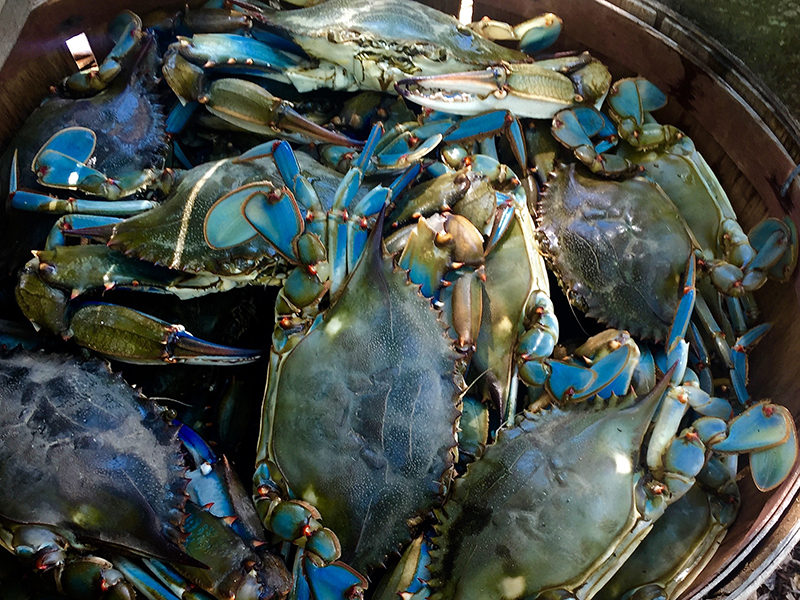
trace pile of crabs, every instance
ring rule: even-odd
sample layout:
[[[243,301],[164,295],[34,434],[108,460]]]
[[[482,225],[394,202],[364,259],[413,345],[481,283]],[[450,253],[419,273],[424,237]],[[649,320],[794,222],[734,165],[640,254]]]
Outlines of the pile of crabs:
[[[798,257],[797,229],[789,219],[767,219],[745,235],[719,182],[688,136],[652,117],[667,97],[643,77],[618,80],[589,53],[546,53],[562,25],[552,14],[513,27],[486,19],[469,25],[411,0],[335,0],[295,10],[233,0],[169,17],[123,13],[108,26],[116,46],[101,64],[66,79],[23,126],[1,160],[9,191],[3,264],[4,352],[0,358],[0,543],[29,567],[20,578],[3,556],[3,597],[291,599],[666,599],[680,596],[714,553],[739,510],[738,477],[748,476],[765,492],[786,480],[797,458],[796,426],[787,408],[748,395],[748,353],[766,333],[752,294],[768,280],[788,281]],[[246,492],[225,453],[245,477],[252,475],[247,429],[259,429],[252,493]],[[593,336],[558,324],[574,320],[566,301],[585,315]],[[213,427],[204,404],[221,404]],[[499,45],[491,39],[517,40],[522,51]],[[552,293],[546,265],[563,289]]]

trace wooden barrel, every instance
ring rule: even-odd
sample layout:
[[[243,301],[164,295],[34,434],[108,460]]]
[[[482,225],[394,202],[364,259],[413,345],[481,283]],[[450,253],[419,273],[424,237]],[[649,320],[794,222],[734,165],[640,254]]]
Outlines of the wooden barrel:
[[[610,66],[616,77],[644,75],[669,94],[669,105],[658,114],[660,121],[675,124],[691,136],[722,182],[746,231],[767,215],[789,216],[800,224],[800,183],[793,181],[784,196],[780,190],[800,159],[800,124],[745,65],[683,18],[658,3],[647,0],[508,0],[501,5],[475,0],[475,13],[514,23],[548,10],[558,13],[565,21],[562,48],[586,49]],[[0,3],[0,63],[0,109],[5,116],[0,122],[0,150],[6,145],[17,129],[48,92],[49,86],[75,69],[63,41],[85,31],[100,56],[109,48],[104,25],[124,7],[141,12],[183,4],[141,0],[134,3],[112,0],[96,3],[73,0],[19,0]],[[797,501],[800,476],[800,465],[780,488],[768,494],[757,491],[748,477],[741,480],[742,510],[720,550],[683,598],[745,598],[800,538],[800,505]],[[800,414],[800,381],[797,364],[800,357],[800,282],[796,273],[790,285],[769,283],[756,294],[766,320],[775,325],[752,357],[751,393],[788,406],[796,420]],[[459,0],[428,0],[431,5],[457,15]]]

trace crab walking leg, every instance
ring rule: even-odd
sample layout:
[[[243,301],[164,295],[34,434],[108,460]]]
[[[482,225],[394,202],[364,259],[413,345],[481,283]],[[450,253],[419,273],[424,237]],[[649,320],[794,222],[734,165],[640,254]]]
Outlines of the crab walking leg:
[[[12,207],[21,210],[40,212],[48,212],[54,214],[74,214],[103,215],[125,217],[132,216],[156,207],[158,203],[147,200],[118,201],[112,202],[77,199],[62,199],[47,195],[25,190],[17,190],[11,194],[12,200]]]
[[[399,596],[408,600],[427,600],[431,595],[431,590],[427,583],[429,577],[429,569],[431,562],[431,542],[428,535],[421,535],[412,541],[404,551],[397,566],[381,580],[374,596],[375,600],[394,600]]]
[[[720,359],[730,368],[733,366],[732,350],[724,332],[715,318],[710,307],[702,295],[698,295],[695,300],[695,312],[706,334],[710,337]]]
[[[707,381],[707,392],[693,381],[687,383],[684,379],[685,364],[689,358],[688,345],[684,340],[688,331],[689,319],[694,313],[714,339],[720,355],[729,368],[731,381],[735,394],[741,405],[745,406],[750,397],[746,388],[748,373],[747,355],[771,328],[770,324],[763,324],[755,327],[739,338],[733,347],[729,346],[723,333],[719,328],[702,296],[696,293],[695,282],[695,260],[693,256],[686,277],[686,286],[676,313],[676,318],[671,328],[667,343],[667,352],[658,354],[659,365],[663,372],[673,361],[680,361],[682,366],[679,372],[683,384],[677,393],[684,394],[693,408],[703,415],[727,418],[732,410],[726,400],[710,396],[711,386]],[[694,338],[698,351],[708,359],[702,340],[697,334],[697,329],[692,325]]]
[[[698,377],[698,386],[705,392],[709,394],[713,393],[714,386],[713,379],[713,375],[709,367],[711,358],[706,345],[700,334],[700,331],[695,323],[690,323],[691,332],[690,345],[693,351],[689,357],[691,367]]]
[[[155,201],[143,200],[123,200],[109,201],[78,199],[74,198],[62,199],[37,192],[18,188],[18,175],[17,152],[15,152],[12,160],[11,173],[9,183],[9,198],[12,207],[21,210],[53,213],[54,214],[75,214],[129,216],[143,212],[158,205]],[[118,180],[110,180],[101,174],[102,182],[113,181],[111,189],[121,189],[117,186]],[[75,189],[74,185],[63,186]]]
[[[396,124],[387,131],[376,148],[373,156],[367,166],[367,174],[393,173],[419,163],[440,145],[443,133],[453,127],[449,120],[438,121],[421,125],[418,120]],[[319,150],[324,162],[340,170],[359,158],[360,154],[351,147],[327,145]]]
[[[114,562],[126,579],[132,583],[130,584],[133,588],[146,597],[156,600],[177,600],[182,597],[172,591],[177,586],[174,582],[166,583],[143,566],[124,556],[115,556]],[[199,600],[207,600],[204,593]]]
[[[751,329],[738,338],[731,350],[733,367],[730,371],[732,385],[740,403],[745,406],[750,399],[750,396],[746,388],[748,381],[749,364],[748,363],[748,354],[752,349],[767,333],[771,329],[772,325],[768,323],[764,323]]]
[[[760,255],[769,253],[774,245],[782,246],[788,245],[781,258],[770,266],[766,271],[767,276],[781,282],[787,282],[791,276],[798,257],[798,251],[800,247],[798,243],[798,233],[797,226],[791,218],[785,216],[781,222],[774,219],[766,219],[754,227],[748,234],[749,241],[754,250]],[[772,261],[763,261],[767,263]]]
[[[665,463],[676,451],[672,435],[679,425],[689,405],[703,416],[681,435],[688,441],[702,440],[706,447],[718,454],[729,455],[751,453],[751,474],[758,488],[766,490],[776,487],[787,477],[798,455],[798,444],[794,420],[784,407],[767,402],[754,405],[732,419],[733,410],[726,400],[709,396],[696,383],[683,381],[688,355],[688,344],[683,340],[693,308],[695,298],[694,281],[694,259],[691,258],[685,292],[680,302],[667,344],[667,350],[657,361],[663,369],[671,361],[674,372],[671,388],[667,391],[652,432],[647,454],[648,465],[655,471],[666,467]],[[741,371],[746,372],[746,356],[740,346],[737,350],[739,366],[731,371],[733,379],[746,376]],[[756,343],[769,327],[759,327],[741,341],[745,344]]]
[[[305,230],[314,234],[321,240],[329,239],[326,233],[327,212],[320,199],[309,181],[301,172],[295,153],[287,143],[274,143],[272,153],[283,178],[297,201],[299,207],[304,214]],[[385,202],[389,193],[394,200],[420,173],[420,166],[416,164],[407,168],[386,188],[378,186],[362,197],[352,210],[346,212],[347,230],[347,270],[351,271],[361,252],[367,231],[364,226],[364,218],[368,222],[379,212],[381,199]],[[380,144],[380,129],[373,128],[369,144],[363,150],[368,156],[357,155],[352,166],[358,170],[347,182],[343,180],[337,188],[334,198],[339,204],[352,203],[354,195],[371,163],[370,154],[375,152]],[[346,217],[343,210],[341,216]]]
[[[648,449],[648,460],[651,468],[659,465],[675,431],[679,426],[689,405],[701,414],[727,418],[732,412],[730,404],[724,399],[710,396],[699,385],[699,378],[691,371],[687,369],[689,361],[689,345],[685,339],[698,296],[695,286],[696,269],[693,255],[689,260],[685,278],[684,289],[671,327],[665,343],[665,349],[657,353],[655,357],[657,366],[664,372],[672,365],[674,369],[671,385],[661,406]]]

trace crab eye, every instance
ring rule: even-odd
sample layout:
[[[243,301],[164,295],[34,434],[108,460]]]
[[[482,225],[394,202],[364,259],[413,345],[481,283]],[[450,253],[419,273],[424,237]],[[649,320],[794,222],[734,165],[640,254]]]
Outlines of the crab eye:
[[[468,189],[470,184],[469,179],[466,173],[462,172],[457,175],[454,179],[453,182],[461,194],[465,193]]]
[[[494,77],[498,79],[504,78],[506,76],[507,72],[505,68],[501,66],[494,66],[489,69]]]

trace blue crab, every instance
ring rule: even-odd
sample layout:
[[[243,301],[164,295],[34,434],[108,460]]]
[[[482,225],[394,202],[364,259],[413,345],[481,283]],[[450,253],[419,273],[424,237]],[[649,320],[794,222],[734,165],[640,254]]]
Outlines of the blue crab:
[[[746,385],[746,349],[762,337],[764,330],[747,317],[740,298],[754,305],[747,295],[770,278],[784,282],[796,266],[798,248],[796,227],[790,219],[766,219],[745,235],[719,182],[690,139],[674,127],[656,123],[648,111],[662,107],[667,98],[649,82],[641,78],[616,81],[607,101],[610,119],[592,108],[582,107],[561,111],[553,121],[552,134],[590,169],[610,180],[593,180],[572,167],[557,176],[542,196],[540,240],[544,251],[574,303],[595,316],[647,337],[661,338],[676,303],[682,258],[694,253],[703,277],[697,302],[697,313],[707,339],[730,372],[733,386],[741,403],[749,401]],[[616,301],[625,309],[612,316],[602,309],[605,301]],[[652,245],[662,238],[672,240],[666,253]],[[576,202],[583,207],[578,220],[569,215]],[[641,228],[653,233],[649,242],[636,232]],[[615,155],[607,151],[617,142],[617,131],[622,139]],[[611,258],[601,249],[613,247],[619,259]],[[719,293],[726,297],[727,311],[722,309]],[[629,175],[634,168],[639,170],[639,177]],[[626,206],[626,213],[616,211],[619,206]]]
[[[387,90],[397,81],[410,74],[426,74],[449,73],[483,68],[503,61],[511,63],[532,62],[524,53],[502,47],[462,25],[451,16],[419,3],[388,0],[372,3],[336,0],[315,7],[289,11],[261,11],[245,2],[236,2],[237,6],[253,17],[254,21],[274,30],[290,39],[309,56],[319,60],[319,64],[305,64],[283,73],[301,92],[323,87]]]
[[[224,458],[217,460],[208,447],[189,429],[168,424],[156,406],[139,395],[98,360],[82,361],[68,356],[18,351],[0,356],[0,438],[2,442],[0,517],[0,538],[3,546],[40,571],[54,573],[60,589],[76,598],[95,597],[112,588],[113,597],[136,598],[136,590],[147,596],[175,600],[182,592],[173,590],[197,586],[219,599],[282,598],[288,593],[292,580],[280,559],[255,547],[264,542],[255,512]],[[111,561],[90,554],[105,551]],[[208,552],[225,546],[225,553]],[[184,460],[182,447],[192,458]]]
[[[112,86],[90,97],[76,99],[55,94],[34,111],[6,150],[0,162],[3,194],[9,193],[8,206],[23,210],[7,210],[2,221],[3,230],[10,241],[3,256],[3,276],[15,271],[27,260],[30,248],[40,247],[54,221],[25,211],[41,211],[45,205],[55,214],[74,211],[97,212],[96,201],[59,200],[47,195],[48,188],[40,182],[39,175],[45,175],[49,166],[37,164],[34,168],[34,159],[40,157],[40,151],[58,131],[89,128],[94,132],[90,148],[83,144],[78,153],[88,151],[93,158],[94,173],[101,173],[91,184],[92,189],[105,188],[116,198],[149,183],[168,186],[171,176],[161,169],[167,149],[163,114],[153,92],[152,66],[156,60],[152,44],[146,37],[136,54],[124,58],[130,77],[122,75],[115,79]],[[126,200],[111,207],[104,203],[99,209],[130,215],[155,206],[152,201],[145,199]],[[75,169],[68,169],[67,175],[62,172],[62,187],[68,187],[69,174]],[[134,26],[138,18],[126,13]],[[12,232],[25,232],[25,235],[11,235]]]
[[[634,335],[650,339],[666,339],[670,323],[678,307],[687,257],[692,256],[699,247],[691,227],[660,186],[647,178],[636,176],[619,181],[594,177],[573,163],[557,169],[539,199],[537,237],[540,249],[559,280],[570,302],[591,316],[614,327],[625,328]],[[750,399],[747,390],[747,354],[769,328],[759,324],[733,341],[727,341],[703,296],[698,295],[696,309],[699,321],[709,334],[719,358],[729,371],[735,393],[743,405]],[[706,392],[711,393],[710,381],[706,381]],[[698,345],[703,341],[697,333],[695,340]],[[616,307],[615,311],[607,311],[608,306]]]
[[[429,302],[408,282],[406,272],[394,268],[392,259],[383,259],[379,247],[372,247],[362,259],[336,303],[304,338],[275,346],[267,392],[256,484],[263,518],[271,524],[289,507],[275,506],[262,475],[268,463],[276,466],[268,471],[302,499],[315,505],[341,542],[342,558],[360,571],[381,563],[387,553],[409,539],[408,522],[438,504],[450,478],[454,457],[458,399],[457,364],[459,358]],[[325,469],[318,468],[320,453],[327,456]],[[345,379],[334,383],[336,372]]]
[[[30,117],[7,149],[3,162],[7,174],[12,163],[23,167],[11,169],[11,205],[21,209],[46,210],[27,191],[40,191],[47,187],[64,188],[113,199],[129,196],[149,186],[169,185],[169,174],[162,170],[167,147],[163,110],[155,95],[156,79],[152,76],[158,61],[153,40],[141,30],[141,20],[132,13],[124,13],[131,26],[143,40],[137,53],[125,57],[126,74],[117,74],[111,86],[89,97],[76,99],[57,95],[47,99]],[[154,206],[146,203],[117,214],[130,214]],[[63,206],[50,212],[73,212],[64,201]],[[92,132],[85,136],[81,135],[82,130]],[[83,170],[75,167],[76,163],[84,166]],[[92,169],[85,165],[91,159]],[[66,130],[62,138],[57,135]]]
[[[255,27],[247,36],[212,34],[183,38],[171,47],[164,69],[165,76],[184,104],[198,98],[214,113],[239,127],[261,127],[261,117],[252,110],[246,111],[246,120],[235,115],[241,102],[229,95],[225,102],[215,101],[201,90],[207,89],[206,79],[234,73],[292,83],[301,93],[321,86],[337,89],[394,91],[393,85],[411,76],[427,81],[426,76],[474,69],[447,85],[474,86],[483,101],[475,102],[475,95],[455,95],[442,105],[446,111],[473,115],[494,110],[504,113],[498,124],[495,116],[480,120],[463,131],[450,132],[444,141],[507,132],[517,116],[549,117],[562,108],[579,103],[595,104],[606,95],[611,79],[606,67],[586,54],[555,58],[533,64],[525,54],[498,46],[462,26],[450,16],[420,4],[385,0],[368,6],[343,0],[296,11],[266,11],[242,1],[236,5],[256,22],[289,38],[284,41]],[[407,131],[385,143],[393,145],[380,152],[375,162],[381,169],[399,169],[429,153],[438,142],[433,131],[411,126],[419,131]],[[526,23],[529,32],[544,30],[543,39],[553,39],[552,17]],[[396,146],[413,139],[422,146],[395,150]],[[461,110],[449,110],[453,100],[469,100],[457,103]],[[405,96],[416,94],[402,86],[397,89]],[[424,86],[421,80],[413,89]]]
[[[452,495],[439,515],[441,523],[434,541],[441,549],[432,553],[431,574],[435,598],[476,598],[488,593],[495,597],[520,598],[546,590],[564,588],[577,598],[590,598],[594,587],[632,550],[677,493],[653,494],[654,482],[648,480],[638,466],[638,455],[643,436],[666,386],[666,381],[644,400],[631,406],[623,402],[606,408],[578,405],[564,411],[555,408],[537,415],[523,415],[515,427],[500,431],[497,439],[455,484]],[[562,535],[548,525],[566,517],[571,521],[586,519],[585,536]],[[502,561],[487,561],[475,551],[478,547],[494,547]],[[601,489],[595,483],[597,474],[603,472]]]
[[[252,283],[281,283],[285,275],[280,271],[278,253],[292,254],[288,241],[269,244],[235,208],[251,197],[264,203],[268,198],[289,200],[287,184],[302,170],[314,182],[304,189],[329,203],[343,177],[321,166],[305,154],[291,155],[295,172],[281,177],[282,163],[274,159],[272,142],[258,147],[239,157],[205,164],[188,171],[165,201],[156,209],[127,220],[91,229],[89,233],[106,241],[108,246],[57,247],[37,253],[23,272],[17,292],[18,303],[33,323],[112,357],[133,362],[183,361],[226,361],[235,362],[253,360],[261,353],[220,347],[198,341],[175,326],[124,307],[84,301],[81,294],[113,288],[154,291],[188,297]],[[235,203],[234,212],[223,215],[219,228],[211,226],[206,236],[203,225],[212,206],[222,206],[221,200]],[[366,192],[357,185],[351,191],[358,201]],[[97,330],[101,322],[106,333]]]
[[[162,107],[155,94],[157,66],[159,62],[152,33],[142,30],[141,18],[126,11],[110,27],[118,42],[106,60],[118,66],[91,77],[91,81],[102,80],[101,91],[89,98],[50,97],[28,120],[7,151],[3,164],[11,165],[9,189],[12,206],[22,210],[126,216],[154,207],[154,202],[128,198],[146,191],[168,193],[176,175],[172,170],[164,168],[168,137],[176,135],[186,116],[164,119]],[[191,79],[192,71],[180,75],[193,81],[185,84],[195,90],[190,100],[201,100],[215,114],[251,131],[265,133],[271,137],[282,132],[284,125],[302,140],[354,145],[361,144],[322,127],[298,114],[289,103],[273,97],[261,87],[248,81],[227,77],[198,81]],[[71,198],[60,200],[41,194],[47,188],[69,190],[117,201],[109,202]]]
[[[640,78],[617,81],[608,96],[609,115],[616,122],[623,141],[618,154],[641,169],[665,191],[685,219],[697,243],[695,251],[698,262],[708,281],[703,290],[703,298],[726,334],[729,344],[733,341],[733,332],[741,336],[753,323],[752,317],[745,314],[741,298],[760,288],[769,279],[782,282],[788,281],[796,266],[798,254],[798,235],[796,226],[790,218],[766,218],[745,235],[725,192],[711,169],[688,136],[675,128],[658,124],[648,112],[666,104],[666,97],[649,81]],[[720,303],[714,290],[726,297],[727,313],[717,308]]]
[[[390,598],[411,582],[416,598],[524,598],[528,597],[591,598],[647,534],[668,506],[683,495],[680,484],[670,492],[640,466],[638,456],[645,433],[668,383],[666,379],[645,399],[615,398],[520,415],[515,425],[500,430],[496,440],[453,486],[451,497],[439,512],[433,549],[422,549],[429,564],[414,577],[394,580],[380,598]],[[702,463],[702,448],[688,436],[674,442],[681,452],[674,455],[669,467],[678,467],[688,478]],[[575,529],[552,526],[563,518],[587,522],[582,535],[574,536]],[[478,548],[491,548],[499,560],[489,560]],[[416,573],[402,560],[398,572]],[[604,486],[596,486],[596,473],[603,472]],[[573,453],[576,439],[581,451]]]

